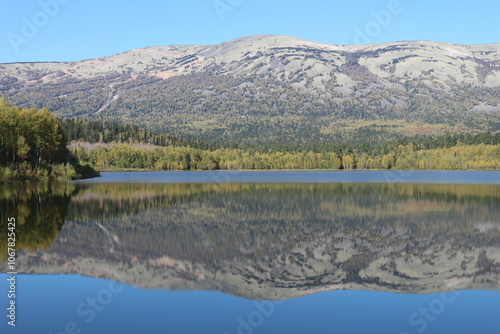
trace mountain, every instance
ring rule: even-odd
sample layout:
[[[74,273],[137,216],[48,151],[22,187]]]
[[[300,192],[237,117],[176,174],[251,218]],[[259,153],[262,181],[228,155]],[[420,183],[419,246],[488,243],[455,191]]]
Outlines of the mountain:
[[[141,125],[146,128],[199,138],[232,141],[308,141],[340,139],[378,138],[396,133],[411,135],[435,133],[446,131],[500,131],[500,44],[466,45],[424,41],[408,41],[367,45],[329,45],[286,36],[263,35],[246,37],[215,45],[150,47],[133,50],[113,56],[66,63],[20,63],[0,64],[0,94],[16,105],[45,107],[62,117],[77,117],[103,118]]]

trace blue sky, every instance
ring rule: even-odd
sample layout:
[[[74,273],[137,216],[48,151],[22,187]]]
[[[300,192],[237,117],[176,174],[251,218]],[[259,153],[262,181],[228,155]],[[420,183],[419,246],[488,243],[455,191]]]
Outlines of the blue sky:
[[[176,44],[213,44],[245,36],[260,34],[276,34],[293,36],[330,44],[360,44],[408,40],[430,40],[467,44],[500,43],[500,0],[452,1],[406,0],[360,0],[342,1],[312,0],[308,1],[282,0],[134,0],[107,1],[87,0],[0,0],[0,62],[43,61],[71,61],[110,55],[140,47]]]

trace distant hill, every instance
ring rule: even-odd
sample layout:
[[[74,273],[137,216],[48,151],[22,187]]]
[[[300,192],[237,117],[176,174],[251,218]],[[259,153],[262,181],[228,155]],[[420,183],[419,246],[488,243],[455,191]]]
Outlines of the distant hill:
[[[370,140],[385,139],[399,133],[407,135],[451,132],[500,131],[500,44],[476,45],[463,45],[423,41],[408,41],[368,45],[329,45],[286,36],[263,35],[246,37],[215,45],[150,47],[133,50],[113,56],[67,63],[22,63],[0,64],[0,95],[21,106],[46,107],[61,117],[76,117],[103,118],[193,138],[234,142],[272,141],[277,142],[304,142],[334,140]]]

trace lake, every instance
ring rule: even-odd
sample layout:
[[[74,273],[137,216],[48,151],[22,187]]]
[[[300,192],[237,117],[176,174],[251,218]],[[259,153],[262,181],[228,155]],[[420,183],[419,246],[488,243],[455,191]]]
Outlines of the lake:
[[[0,333],[287,333],[498,333],[500,326],[500,173],[436,171],[414,172],[380,171],[234,172],[146,172],[102,173],[104,177],[67,183],[0,184],[1,226],[0,244],[7,245],[8,218],[16,218],[16,328],[7,325],[10,287],[6,254],[1,254],[0,295],[3,312],[0,322]]]

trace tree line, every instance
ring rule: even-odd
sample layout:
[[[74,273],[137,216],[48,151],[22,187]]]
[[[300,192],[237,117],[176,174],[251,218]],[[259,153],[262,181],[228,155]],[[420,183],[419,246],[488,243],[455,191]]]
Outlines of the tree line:
[[[116,144],[87,149],[80,145],[76,146],[73,151],[77,158],[101,170],[120,168],[132,168],[158,170],[213,170],[312,169],[326,169],[330,170],[345,169],[461,169],[500,169],[500,144],[494,145],[479,144],[475,145],[459,145],[448,148],[441,148],[429,150],[419,149],[412,145],[400,145],[392,148],[386,153],[371,155],[365,152],[356,151],[340,152],[288,152],[270,151],[263,153],[258,151],[254,152],[238,149],[225,148],[213,150],[206,150],[188,147],[176,147],[172,146],[149,148],[138,148],[127,145]]]
[[[82,161],[101,169],[132,168],[159,170],[208,170],[265,169],[457,169],[498,169],[500,133],[487,132],[476,134],[447,134],[439,136],[427,136],[403,137],[382,143],[317,142],[304,144],[263,142],[237,144],[220,141],[209,143],[198,140],[190,140],[164,133],[143,130],[135,125],[126,125],[103,120],[63,119],[61,123],[66,136],[76,142],[72,145],[74,155]],[[77,142],[100,143],[103,145],[88,145]],[[139,142],[154,145],[149,147],[141,147]]]
[[[161,133],[142,129],[136,125],[124,124],[107,120],[92,120],[79,118],[71,119],[65,118],[60,120],[64,135],[69,142],[108,143],[116,143],[129,144],[144,143],[164,147],[168,146],[185,147],[214,150],[218,148],[229,148],[247,150],[251,152],[266,152],[270,151],[293,152],[312,151],[316,153],[333,152],[340,153],[353,151],[375,155],[387,153],[395,147],[402,145],[413,145],[417,150],[426,149],[448,148],[458,145],[495,145],[500,144],[500,132],[463,133],[428,136],[415,136],[411,137],[401,136],[381,142],[373,142],[366,138],[359,142],[341,141],[325,141],[301,143],[288,143],[264,141],[258,141],[251,143],[242,143],[228,142],[220,138],[216,141],[203,141],[199,139],[192,139],[176,136],[169,133]]]
[[[237,144],[220,141],[209,143],[141,129],[136,125],[127,125],[101,120],[67,119],[59,120],[46,109],[22,109],[11,105],[4,99],[0,99],[0,180],[29,179],[72,179],[96,175],[91,166],[102,170],[117,169],[186,170],[334,169],[500,169],[500,133],[459,134],[425,137],[403,137],[382,143],[372,143],[368,141],[356,143],[334,141],[311,143],[299,143],[261,142]],[[71,151],[67,148],[68,140],[73,142]],[[84,143],[98,143],[93,146]]]

